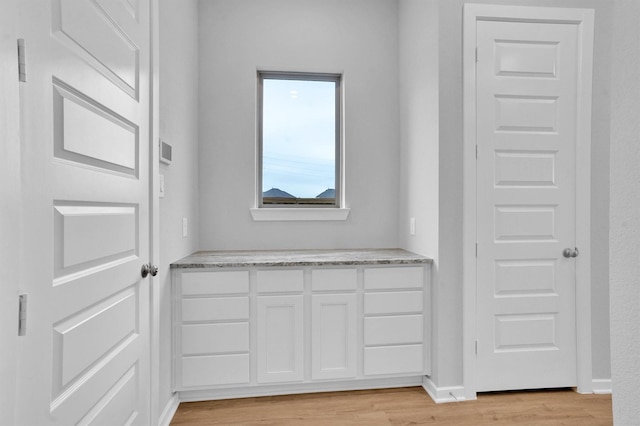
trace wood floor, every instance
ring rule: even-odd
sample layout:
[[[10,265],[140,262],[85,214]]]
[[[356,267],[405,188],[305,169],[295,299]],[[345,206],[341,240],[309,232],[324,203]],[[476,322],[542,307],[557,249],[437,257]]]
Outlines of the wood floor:
[[[408,388],[324,393],[200,402],[181,403],[170,425],[384,425],[526,425],[530,426],[569,425],[612,425],[611,395],[580,395],[571,390],[558,390],[492,393],[479,394],[478,400],[457,403],[435,404],[421,387]]]

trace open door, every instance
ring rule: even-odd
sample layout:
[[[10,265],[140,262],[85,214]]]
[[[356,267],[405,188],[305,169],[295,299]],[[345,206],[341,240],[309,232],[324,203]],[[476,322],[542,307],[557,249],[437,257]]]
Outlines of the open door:
[[[25,44],[26,82],[21,83],[22,189],[23,252],[21,265],[22,279],[21,292],[28,294],[28,315],[26,336],[20,338],[17,404],[17,424],[149,424],[149,280],[141,277],[141,266],[149,261],[150,157],[150,33],[148,0],[36,0],[19,2],[18,34]]]

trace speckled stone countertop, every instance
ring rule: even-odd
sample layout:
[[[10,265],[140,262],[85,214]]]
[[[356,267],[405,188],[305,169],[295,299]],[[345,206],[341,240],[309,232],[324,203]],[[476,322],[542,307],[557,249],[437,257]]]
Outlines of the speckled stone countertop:
[[[171,269],[200,268],[275,267],[308,266],[323,266],[342,265],[346,266],[365,265],[414,264],[432,263],[432,259],[401,249],[342,249],[338,250],[271,250],[249,251],[199,251],[171,264]]]

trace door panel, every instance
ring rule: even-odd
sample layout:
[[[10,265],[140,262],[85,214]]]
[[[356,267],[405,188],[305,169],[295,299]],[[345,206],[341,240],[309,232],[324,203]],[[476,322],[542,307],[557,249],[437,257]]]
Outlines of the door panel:
[[[356,376],[356,294],[313,294],[312,298],[311,347],[312,379],[324,379],[351,378]]]
[[[137,97],[140,79],[138,64],[140,53],[137,42],[147,37],[144,26],[144,22],[138,23],[137,15],[131,13],[131,5],[125,0],[103,0],[95,2],[71,0],[52,0],[51,28],[53,36],[72,51],[89,62],[114,84],[133,97]]]
[[[60,81],[56,81],[54,85],[54,156],[59,159],[66,160],[80,164],[110,171],[118,172],[134,176],[138,175],[137,158],[139,139],[137,126],[126,119]]]
[[[282,296],[259,296],[257,302],[257,316],[258,320],[257,339],[257,383],[293,382],[302,381],[304,377],[303,364],[304,339],[303,332],[303,295],[284,295]]]
[[[576,25],[519,22],[477,21],[478,60],[477,67],[477,241],[478,391],[551,387],[576,386],[575,260],[562,257],[563,248],[575,246],[575,174],[578,62],[578,30]]]
[[[21,85],[21,115],[23,142],[23,216],[27,226],[21,270],[24,276],[23,291],[29,293],[29,329],[19,348],[20,356],[17,417],[19,424],[149,424],[149,280],[141,280],[140,269],[149,257],[149,5],[147,0],[136,1],[136,8],[126,1],[41,0],[19,3],[19,28],[27,46],[27,82]]]

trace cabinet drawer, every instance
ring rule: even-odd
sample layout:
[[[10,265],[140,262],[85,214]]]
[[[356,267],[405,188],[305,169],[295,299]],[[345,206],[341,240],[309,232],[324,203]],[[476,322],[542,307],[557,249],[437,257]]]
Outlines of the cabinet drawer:
[[[230,294],[249,293],[249,275],[248,271],[221,271],[219,272],[183,272],[181,276],[182,290],[182,295]]]
[[[401,267],[379,268],[367,268],[364,272],[364,286],[366,290],[383,289],[418,288],[423,288],[424,284],[424,267]]]
[[[182,358],[182,388],[232,384],[249,383],[249,354],[231,354],[229,355],[218,355],[206,356],[186,357]]]
[[[364,375],[393,374],[411,374],[409,373],[423,374],[424,366],[423,345],[407,345],[403,346],[373,347],[364,349]]]
[[[380,314],[403,313],[414,313],[423,311],[423,291],[407,291],[405,292],[390,292],[366,293],[364,297],[364,314]]]
[[[257,272],[257,291],[260,293],[295,292],[302,292],[304,284],[303,271],[301,270],[282,270],[268,271],[265,270]]]
[[[312,291],[355,291],[357,287],[357,273],[356,269],[316,269],[312,271]]]
[[[390,345],[399,344],[422,343],[424,338],[423,335],[423,315],[406,315],[403,316],[369,317],[364,319],[364,341],[365,345]]]
[[[241,323],[205,324],[187,324],[182,326],[182,354],[187,355],[209,354],[220,353],[249,351],[249,324],[245,322]]]
[[[249,297],[225,297],[223,298],[204,298],[182,299],[182,321],[204,321],[227,320],[247,320],[249,317]]]

